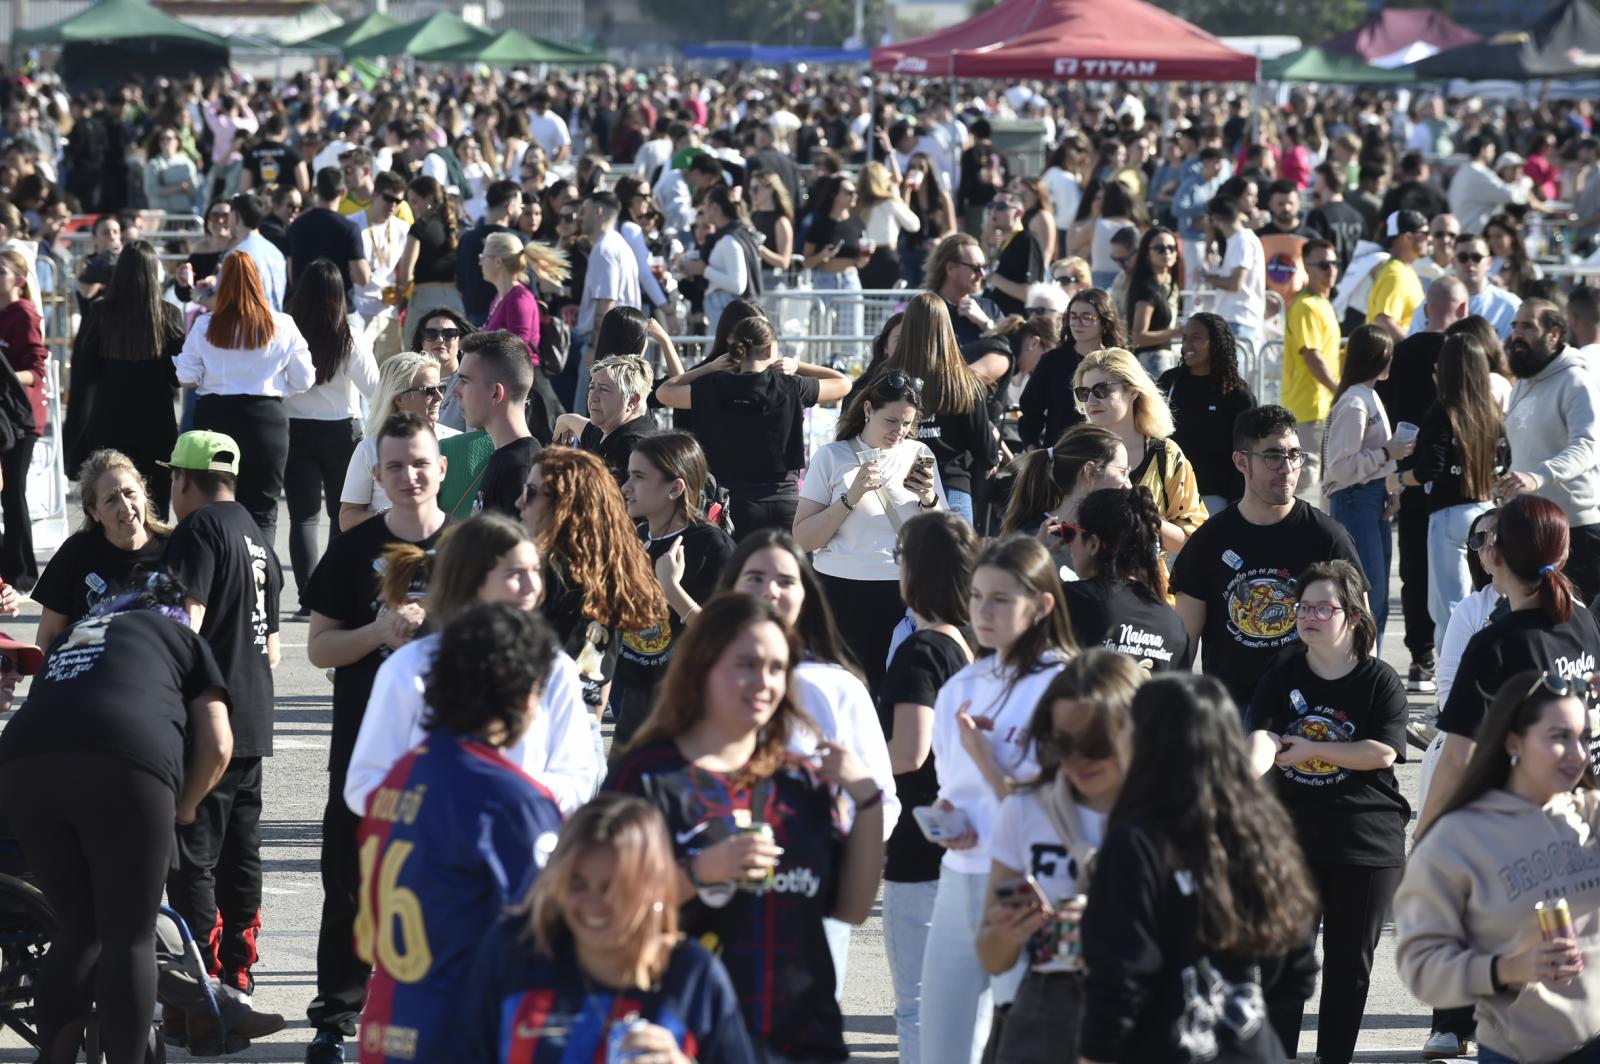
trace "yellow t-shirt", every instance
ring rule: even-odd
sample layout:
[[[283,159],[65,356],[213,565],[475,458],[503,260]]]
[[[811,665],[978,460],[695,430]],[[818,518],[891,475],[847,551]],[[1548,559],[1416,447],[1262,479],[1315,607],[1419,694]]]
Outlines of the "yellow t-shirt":
[[[1414,269],[1408,264],[1392,258],[1380,268],[1369,294],[1366,322],[1371,325],[1381,313],[1397,324],[1402,331],[1408,330],[1418,307],[1423,303],[1425,296],[1421,282]]]
[[[1305,289],[1292,303],[1287,316],[1283,356],[1282,404],[1301,422],[1317,422],[1326,420],[1332,404],[1332,393],[1315,378],[1299,353],[1303,348],[1317,351],[1327,364],[1331,375],[1337,379],[1342,367],[1339,323],[1329,299]]]
[[[339,204],[339,213],[347,216],[366,211],[371,206],[372,200],[361,201],[356,200],[348,190]],[[395,207],[394,215],[409,226],[414,223],[415,219],[408,202],[403,200]]]

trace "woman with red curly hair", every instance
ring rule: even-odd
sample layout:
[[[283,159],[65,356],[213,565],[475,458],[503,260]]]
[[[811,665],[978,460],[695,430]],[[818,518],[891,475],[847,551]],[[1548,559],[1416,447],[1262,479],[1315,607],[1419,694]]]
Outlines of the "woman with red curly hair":
[[[565,651],[576,660],[583,684],[585,702],[593,712],[596,749],[602,764],[605,759],[599,728],[619,654],[621,634],[667,623],[667,606],[647,552],[628,513],[620,490],[604,462],[594,454],[567,447],[550,447],[536,455],[517,506],[524,526],[533,535],[544,560],[544,615],[552,624]]]
[[[255,264],[248,254],[233,254],[224,259],[213,311],[197,319],[175,363],[179,383],[198,392],[193,428],[214,430],[232,437],[240,447],[236,500],[250,512],[269,548],[274,541],[278,500],[282,496],[289,443],[289,420],[283,399],[309,390],[318,378],[307,342],[291,316],[272,310]]]

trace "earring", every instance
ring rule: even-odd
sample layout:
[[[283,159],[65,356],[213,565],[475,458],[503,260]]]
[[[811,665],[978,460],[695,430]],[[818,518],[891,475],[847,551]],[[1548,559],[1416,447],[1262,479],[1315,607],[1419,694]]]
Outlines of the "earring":
[[[1511,767],[1517,767],[1520,763],[1520,754],[1512,753],[1509,759]]]

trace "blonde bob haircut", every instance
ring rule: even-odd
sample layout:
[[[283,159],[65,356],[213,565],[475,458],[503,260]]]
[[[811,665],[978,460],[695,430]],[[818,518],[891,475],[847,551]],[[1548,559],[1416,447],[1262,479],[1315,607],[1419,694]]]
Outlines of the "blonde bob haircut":
[[[1174,432],[1174,421],[1167,402],[1160,393],[1154,381],[1139,363],[1134,355],[1126,349],[1112,347],[1092,352],[1083,359],[1074,376],[1074,387],[1082,387],[1087,373],[1097,370],[1118,380],[1132,393],[1131,414],[1135,430],[1146,439],[1166,439]]]
[[[364,435],[374,438],[387,419],[397,411],[396,405],[401,395],[413,387],[413,381],[427,368],[440,369],[440,361],[434,356],[419,352],[401,352],[387,359],[380,369],[378,386],[371,402],[370,412],[364,427]]]
[[[648,395],[654,379],[650,365],[642,356],[633,354],[611,355],[598,361],[592,366],[592,374],[606,372],[624,395],[638,397],[642,402]]]
[[[615,861],[607,890],[616,932],[626,951],[631,989],[647,989],[661,979],[678,939],[676,886],[678,875],[667,825],[657,810],[639,798],[615,793],[601,793],[577,810],[563,826],[554,849],[527,898],[516,911],[527,918],[527,929],[539,953],[554,957],[559,946],[573,938],[562,908],[581,860],[595,851],[608,851]]]

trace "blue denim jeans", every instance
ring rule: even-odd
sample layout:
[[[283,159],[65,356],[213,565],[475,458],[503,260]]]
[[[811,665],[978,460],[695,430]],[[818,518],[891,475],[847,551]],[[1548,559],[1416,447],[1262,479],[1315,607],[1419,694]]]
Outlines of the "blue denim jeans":
[[[1377,625],[1379,646],[1382,639],[1388,611],[1389,576],[1393,550],[1392,522],[1382,517],[1386,502],[1385,482],[1380,479],[1332,493],[1329,499],[1330,515],[1350,533],[1369,585],[1369,602]]]
[[[885,945],[895,999],[894,1011],[900,1064],[920,1064],[920,1005],[923,960],[939,883],[935,880],[924,882],[884,881],[882,908]]]
[[[1447,626],[1455,606],[1472,592],[1471,577],[1467,562],[1466,541],[1472,522],[1481,514],[1492,508],[1491,502],[1473,502],[1446,508],[1429,515],[1427,545],[1429,614],[1436,627],[1435,646],[1442,647]]]
[[[965,518],[969,524],[973,524],[974,516],[973,498],[970,492],[952,489],[946,489],[946,496],[951,512]]]

